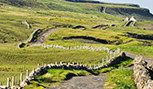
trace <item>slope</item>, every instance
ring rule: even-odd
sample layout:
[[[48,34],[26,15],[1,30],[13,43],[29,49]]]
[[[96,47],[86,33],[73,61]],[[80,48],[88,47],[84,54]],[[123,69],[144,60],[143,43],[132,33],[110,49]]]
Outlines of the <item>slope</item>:
[[[139,5],[133,4],[123,4],[107,3],[97,1],[87,0],[65,0],[67,1],[59,0],[27,0],[0,0],[0,2],[15,6],[22,7],[29,7],[43,9],[48,9],[64,11],[68,11],[80,13],[93,14],[99,14],[99,15],[103,13],[111,14],[112,15],[124,17],[129,16],[127,17],[135,16],[137,19],[142,20],[153,20],[153,15],[150,13],[148,9],[140,8]]]

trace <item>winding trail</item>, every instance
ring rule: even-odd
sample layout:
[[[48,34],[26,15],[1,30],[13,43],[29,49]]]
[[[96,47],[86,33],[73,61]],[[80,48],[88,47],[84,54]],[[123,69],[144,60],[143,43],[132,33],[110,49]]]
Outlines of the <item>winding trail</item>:
[[[147,65],[149,66],[153,66],[153,59],[143,56],[145,60],[146,60],[148,64]],[[126,55],[127,56],[133,59],[138,55],[136,54],[134,54],[129,52],[123,51]]]
[[[42,33],[40,35],[37,39],[37,41],[31,45],[35,44],[39,44],[43,43],[50,34],[59,29],[60,28],[52,28],[54,29],[49,29]]]
[[[104,73],[104,74],[96,76],[93,75],[74,77],[72,79],[65,81],[64,81],[59,85],[61,86],[49,88],[45,88],[47,89],[103,89],[103,87],[107,78],[107,73]],[[43,43],[50,34],[55,31],[59,29],[60,28],[52,28],[54,29],[49,29],[41,34],[40,35],[37,39],[37,41],[31,45],[39,44]],[[126,55],[127,56],[133,59],[138,55],[136,54],[134,54],[129,52],[123,51]],[[149,66],[153,66],[153,59],[146,57],[144,57],[147,62]],[[133,69],[133,66],[130,67],[124,68],[121,69]]]

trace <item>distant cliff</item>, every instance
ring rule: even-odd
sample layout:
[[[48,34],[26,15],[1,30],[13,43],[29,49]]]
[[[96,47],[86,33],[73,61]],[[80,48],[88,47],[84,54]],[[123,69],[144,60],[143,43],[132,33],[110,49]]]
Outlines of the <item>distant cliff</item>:
[[[106,7],[105,10],[105,13],[118,16],[118,15],[123,16],[132,17],[130,16],[135,16],[137,19],[142,20],[153,20],[153,16],[148,9],[140,8],[126,8],[116,7],[114,8],[110,7]],[[102,13],[103,11],[104,9],[102,9]]]
[[[43,0],[0,0],[0,3],[2,3],[19,7],[28,7],[40,9],[47,9],[63,11],[67,11],[80,13],[93,14],[99,14],[103,13],[110,14],[116,16],[125,17],[129,17],[133,16],[137,18],[137,20],[152,20],[153,22],[153,16],[148,9],[140,8],[140,6],[136,4],[125,4],[107,3],[98,1],[88,0],[45,0],[47,1]]]

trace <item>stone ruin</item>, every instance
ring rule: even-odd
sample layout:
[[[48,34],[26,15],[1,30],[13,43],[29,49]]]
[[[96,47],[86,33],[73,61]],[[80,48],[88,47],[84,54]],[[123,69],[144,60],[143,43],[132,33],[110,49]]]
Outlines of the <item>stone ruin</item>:
[[[129,18],[127,16],[124,21],[129,21]]]
[[[133,16],[129,19],[127,16],[124,21],[128,21],[127,22],[124,26],[126,27],[131,25],[134,26],[136,25],[136,21],[137,21],[135,17]],[[132,23],[133,23],[133,24],[132,25]]]
[[[130,21],[136,22],[137,21],[135,17],[133,15],[130,19]]]

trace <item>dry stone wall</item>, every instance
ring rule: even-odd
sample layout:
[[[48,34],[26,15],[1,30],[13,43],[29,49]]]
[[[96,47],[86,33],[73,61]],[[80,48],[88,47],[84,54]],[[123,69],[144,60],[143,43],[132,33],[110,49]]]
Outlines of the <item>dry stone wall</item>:
[[[69,50],[74,49],[86,49],[96,51],[104,50],[109,53],[111,54],[120,53],[120,48],[116,49],[118,50],[113,51],[110,49],[106,47],[96,47],[88,46],[84,46],[70,47],[66,47],[59,45],[53,45],[39,44],[32,44],[31,47],[36,46],[41,46],[45,48],[57,48]]]
[[[23,79],[23,75],[21,72],[20,77],[20,84],[17,85],[16,83],[16,85],[13,83],[15,79],[12,79],[12,84],[11,88],[14,89],[18,88],[19,86],[19,89],[24,87],[29,84],[31,80],[34,80],[37,76],[42,75],[47,72],[47,69],[68,69],[72,70],[70,69],[81,70],[85,70],[90,72],[96,70],[100,70],[100,69],[108,67],[115,63],[121,59],[126,56],[125,53],[121,52],[119,54],[113,57],[108,58],[106,61],[106,63],[102,62],[102,63],[100,66],[99,63],[93,66],[89,65],[85,65],[77,63],[71,62],[73,63],[64,63],[60,62],[60,63],[55,62],[55,64],[47,64],[47,65],[45,64],[42,66],[41,67],[39,63],[38,66],[35,70],[34,68],[29,74],[29,70],[28,72],[27,70],[26,77],[27,78]],[[10,88],[10,79],[8,79],[8,81],[6,82],[8,82],[7,86],[4,86],[0,85],[0,88],[4,88],[6,89]],[[14,78],[13,76],[12,78]]]
[[[153,75],[152,77],[153,73],[153,69],[152,71],[153,65],[152,67],[148,66],[147,67],[147,62],[145,60],[142,56],[137,56],[134,61],[134,71],[135,81],[134,79],[136,86],[137,84],[137,88],[140,89],[153,89],[153,81],[152,79]]]
[[[40,30],[41,29],[36,28],[32,33],[28,39],[24,42],[20,42],[17,46],[19,48],[21,48],[21,46],[31,42],[36,32]]]
[[[60,62],[59,65],[56,61],[55,64],[50,64],[46,65],[46,64],[42,66],[38,65],[38,67],[31,72],[23,81],[24,82],[21,82],[20,86],[23,87],[24,87],[29,84],[31,80],[35,79],[38,75],[41,75],[47,72],[47,69],[68,69],[72,70],[70,69],[81,70],[85,70],[91,72],[89,71],[99,70],[103,68],[109,67],[109,66],[113,64],[117,61],[119,60],[117,59],[119,59],[126,56],[123,52],[121,53],[116,57],[114,57],[108,60],[107,63],[99,66],[100,65],[96,66],[98,65],[94,65],[94,67],[91,67],[91,65],[87,66],[89,65],[85,65],[72,62],[74,63],[68,63],[68,64]]]

